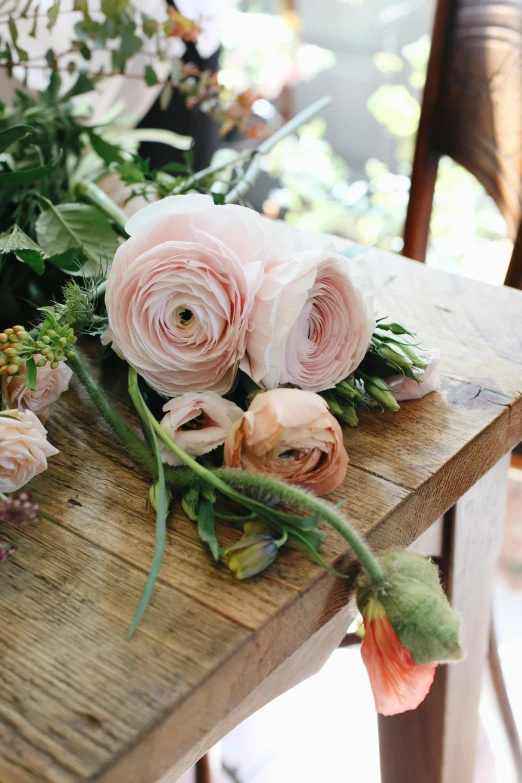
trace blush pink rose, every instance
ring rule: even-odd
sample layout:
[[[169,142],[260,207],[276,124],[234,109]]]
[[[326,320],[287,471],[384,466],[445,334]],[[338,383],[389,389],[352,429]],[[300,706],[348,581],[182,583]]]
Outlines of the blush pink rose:
[[[143,208],[130,219],[125,228],[131,237],[118,248],[108,279],[106,297],[109,325],[104,342],[112,340],[114,349],[132,365],[151,387],[164,394],[174,396],[187,391],[214,391],[222,394],[230,389],[239,363],[245,353],[247,329],[255,292],[259,284],[263,255],[277,230],[273,224],[250,209],[237,206],[215,206],[210,196],[189,195],[169,197]]]
[[[338,487],[344,479],[348,463],[348,455],[344,446],[341,427],[335,418],[329,413],[326,401],[317,394],[296,389],[276,389],[256,395],[246,413],[230,430],[225,441],[224,461],[226,466],[244,469],[271,475],[286,482],[306,487],[319,496],[329,493]]]
[[[47,431],[32,411],[5,410],[0,415],[0,492],[15,492],[21,488],[36,475],[47,469],[47,458],[59,452],[47,440]]]
[[[422,398],[429,393],[440,389],[441,381],[439,371],[439,363],[442,352],[438,349],[433,349],[426,352],[423,356],[428,362],[428,366],[423,370],[417,368],[413,370],[420,382],[402,375],[392,376],[384,379],[391,389],[397,401],[404,401]]]
[[[263,281],[257,293],[247,339],[247,352],[241,367],[261,388],[272,389],[287,383],[315,392],[333,387],[353,372],[362,360],[367,350],[375,324],[371,286],[360,263],[338,254],[329,240],[288,229],[284,232],[285,242],[276,248],[280,251],[265,263]]]
[[[58,399],[61,394],[68,389],[70,380],[72,376],[72,369],[62,360],[54,370],[49,364],[37,369],[37,378],[35,390],[31,390],[25,383],[25,365],[21,366],[19,375],[3,378],[3,395],[8,407],[24,409],[40,414],[54,402]]]
[[[179,446],[191,456],[196,457],[211,451],[224,443],[227,433],[233,424],[242,417],[243,411],[234,403],[224,399],[214,392],[199,393],[195,392],[188,392],[167,402],[163,407],[166,414],[161,421],[161,426]],[[162,444],[161,449],[163,462],[177,466],[183,464],[181,460]]]

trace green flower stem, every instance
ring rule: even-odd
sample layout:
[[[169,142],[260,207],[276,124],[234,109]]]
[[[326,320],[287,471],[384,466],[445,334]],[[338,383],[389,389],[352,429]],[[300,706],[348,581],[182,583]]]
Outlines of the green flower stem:
[[[70,365],[89,394],[98,410],[118,437],[134,456],[155,475],[157,475],[156,463],[152,455],[143,442],[125,423],[115,411],[102,390],[85,366],[77,352],[75,352],[75,357],[68,360]]]
[[[340,533],[350,546],[361,563],[374,582],[381,582],[385,577],[378,561],[356,531],[328,504],[296,488],[265,475],[225,468],[210,470],[201,465],[180,448],[161,427],[141,398],[143,405],[142,413],[147,416],[157,436],[188,468],[165,468],[166,483],[179,492],[203,481],[213,486],[226,496],[260,515],[267,511],[279,514],[241,493],[242,489],[254,493],[261,491],[278,498],[289,507],[304,509],[324,520]],[[113,409],[104,394],[77,355],[70,363],[93,400],[98,410],[121,440],[133,454],[154,476],[158,476],[158,468],[155,460],[144,444]],[[130,371],[131,385],[134,380],[135,372],[131,367]]]
[[[128,237],[124,227],[130,218],[100,187],[93,182],[88,180],[82,180],[76,186],[76,194],[83,200],[97,207],[109,217],[114,223],[118,230],[123,236]]]
[[[277,497],[286,505],[308,511],[324,520],[337,530],[350,546],[374,583],[383,581],[384,573],[378,561],[374,556],[370,549],[355,530],[330,506],[322,500],[305,493],[296,488],[265,475],[255,474],[246,471],[223,468],[215,471],[217,476],[238,489],[257,491],[261,488],[265,492]]]
[[[149,574],[128,633],[130,639],[134,634],[148,605],[157,580],[163,559],[166,541],[166,521],[169,504],[169,496],[166,487],[164,470],[158,440],[150,422],[149,412],[139,390],[136,371],[129,366],[128,377],[128,386],[129,394],[141,419],[154,451],[157,475],[157,482],[159,489],[156,513],[155,541],[154,554]]]

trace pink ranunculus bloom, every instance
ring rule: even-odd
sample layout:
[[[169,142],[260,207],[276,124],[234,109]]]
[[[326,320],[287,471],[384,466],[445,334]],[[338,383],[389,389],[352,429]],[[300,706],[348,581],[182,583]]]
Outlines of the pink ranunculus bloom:
[[[296,389],[276,389],[256,395],[246,413],[230,430],[225,441],[224,461],[226,466],[244,469],[272,475],[281,480],[306,487],[319,496],[329,493],[341,484],[345,476],[348,463],[348,455],[344,446],[341,427],[335,418],[329,413],[326,401],[317,394]]]
[[[35,414],[29,410],[23,411],[13,409],[0,412],[0,492],[6,493],[18,491],[33,477],[47,469],[47,458],[59,452],[47,441],[47,432]]]
[[[284,229],[282,241],[278,241],[274,252],[264,265],[264,278],[256,296],[247,341],[247,353],[240,367],[261,387],[270,390],[287,383],[315,392],[331,388],[352,373],[364,358],[375,324],[373,312],[373,290],[359,260],[339,255],[329,240],[292,229]]]
[[[276,226],[250,209],[237,206],[215,206],[210,196],[188,195],[169,197],[143,208],[130,219],[125,228],[131,237],[118,248],[109,274],[106,296],[109,328],[104,337],[105,342],[112,340],[114,349],[132,365],[151,387],[163,394],[175,396],[186,391],[214,391],[221,394],[230,390],[239,362],[245,354],[247,332],[254,296],[259,284],[264,255],[278,230]]]
[[[61,394],[68,389],[70,380],[72,376],[72,370],[65,362],[60,361],[57,368],[52,369],[49,364],[37,369],[37,378],[35,390],[29,389],[25,382],[25,364],[21,366],[19,375],[4,378],[3,397],[9,407],[29,410],[35,413],[40,414],[54,402],[58,399]]]
[[[391,389],[397,401],[404,401],[422,398],[427,394],[433,391],[439,390],[441,382],[439,371],[439,363],[442,351],[440,349],[431,349],[422,356],[428,361],[428,365],[425,370],[415,369],[414,371],[420,382],[402,375],[392,376],[384,379]]]
[[[214,392],[199,393],[195,392],[187,392],[180,396],[172,399],[162,407],[166,414],[161,421],[161,426],[179,446],[191,456],[196,457],[211,451],[224,443],[227,434],[232,425],[242,417],[243,411],[234,403],[224,399]],[[165,446],[161,445],[162,460],[171,465],[182,465],[182,461]]]

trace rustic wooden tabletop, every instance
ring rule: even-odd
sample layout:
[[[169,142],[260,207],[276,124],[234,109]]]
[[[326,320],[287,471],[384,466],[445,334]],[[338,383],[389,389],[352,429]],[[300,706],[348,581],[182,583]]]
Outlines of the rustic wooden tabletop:
[[[50,460],[50,468],[34,482],[34,492],[51,519],[24,530],[24,543],[0,572],[0,783],[153,783],[165,774],[172,781],[243,717],[307,672],[307,663],[296,670],[289,663],[314,640],[333,649],[349,619],[350,584],[321,571],[307,556],[289,547],[263,576],[242,584],[223,567],[216,567],[199,541],[194,526],[176,509],[171,520],[164,563],[151,604],[132,642],[125,637],[152,559],[155,515],[144,505],[150,477],[125,454],[99,419],[84,391],[75,383],[53,410],[48,426],[50,440],[61,452]],[[357,429],[345,429],[350,462],[345,482],[331,500],[348,499],[342,510],[377,549],[408,546],[522,439],[522,292],[499,289],[436,271],[398,256],[371,250],[366,256],[377,288],[379,313],[417,326],[423,345],[443,347],[442,392],[405,405],[399,414],[368,412]],[[350,557],[342,540],[330,532],[322,552],[328,563],[347,569]],[[107,367],[103,380],[113,397],[125,397],[125,379]],[[235,533],[222,527],[223,541],[231,540]]]

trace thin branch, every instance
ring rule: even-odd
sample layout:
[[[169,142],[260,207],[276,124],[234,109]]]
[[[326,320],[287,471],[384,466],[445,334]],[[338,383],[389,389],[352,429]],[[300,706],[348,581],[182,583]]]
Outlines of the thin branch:
[[[325,96],[312,104],[297,115],[262,143],[254,152],[253,160],[239,183],[229,192],[225,198],[225,202],[229,204],[234,203],[246,193],[254,183],[259,173],[262,156],[268,153],[284,138],[292,133],[331,104],[332,100],[330,96]]]

